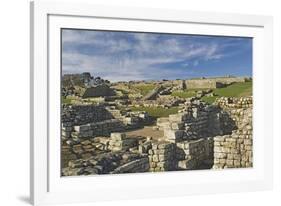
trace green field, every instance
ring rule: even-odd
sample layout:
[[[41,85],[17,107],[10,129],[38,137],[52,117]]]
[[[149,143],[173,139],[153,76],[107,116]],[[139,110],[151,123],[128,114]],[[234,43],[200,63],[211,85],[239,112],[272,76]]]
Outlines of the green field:
[[[131,107],[132,111],[144,111],[148,112],[149,115],[155,118],[163,117],[167,117],[171,114],[174,114],[178,112],[178,107],[172,107],[167,109],[159,107]]]
[[[185,98],[194,97],[196,94],[196,90],[186,90],[182,91],[173,91],[171,95],[176,97]]]
[[[207,103],[212,104],[218,97],[219,96],[207,97],[205,96],[200,99]]]
[[[252,94],[252,81],[250,81],[248,82],[235,83],[224,88],[218,88],[213,90],[213,93],[217,96],[211,97],[205,97],[207,96],[202,97],[202,100],[209,103],[213,103],[217,97],[236,97],[251,96]]]
[[[213,93],[216,95],[212,97],[211,96],[209,97],[206,96],[202,97],[202,100],[210,104],[214,102],[216,98],[221,97],[236,97],[251,96],[252,94],[252,81],[248,81],[250,82],[246,82],[236,83],[232,84],[224,88],[221,88],[213,89]],[[198,90],[205,90],[203,89],[193,89],[191,90],[177,91],[173,91],[171,95],[174,96],[178,97],[185,98],[195,97]]]
[[[139,92],[143,95],[145,95],[155,88],[155,85],[151,84],[135,84],[137,85],[133,85],[133,89],[138,91]]]

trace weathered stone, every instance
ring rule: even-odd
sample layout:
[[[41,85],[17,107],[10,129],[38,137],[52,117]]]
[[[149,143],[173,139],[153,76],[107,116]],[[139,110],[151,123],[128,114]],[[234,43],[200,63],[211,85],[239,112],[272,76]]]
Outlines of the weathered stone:
[[[169,140],[179,140],[183,137],[184,131],[182,130],[175,130],[167,129],[165,130],[164,131],[164,136]]]
[[[126,134],[124,133],[117,133],[113,132],[112,134],[111,132],[111,139],[117,141],[121,141],[126,138]]]

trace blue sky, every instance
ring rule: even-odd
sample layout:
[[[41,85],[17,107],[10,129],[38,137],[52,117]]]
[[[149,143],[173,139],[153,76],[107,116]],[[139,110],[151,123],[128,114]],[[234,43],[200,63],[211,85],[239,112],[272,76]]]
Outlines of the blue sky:
[[[187,79],[197,77],[206,77],[232,75],[237,76],[252,76],[252,38],[214,36],[190,35],[165,34],[151,33],[122,32],[108,31],[80,30],[62,29],[62,73],[75,73],[90,72],[94,77],[98,76],[111,81],[146,80],[175,79]]]

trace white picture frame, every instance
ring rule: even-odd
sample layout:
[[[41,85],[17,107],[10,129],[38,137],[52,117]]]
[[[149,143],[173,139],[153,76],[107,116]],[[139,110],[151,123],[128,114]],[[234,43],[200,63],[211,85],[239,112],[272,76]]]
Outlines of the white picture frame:
[[[273,100],[272,23],[272,17],[248,15],[201,12],[154,9],[146,9],[119,7],[113,7],[81,3],[66,3],[43,1],[36,1],[31,3],[31,135],[31,179],[30,188],[31,200],[34,205],[53,203],[87,202],[96,201],[188,195],[193,194],[205,194],[227,192],[240,192],[272,189],[273,180],[273,127]],[[250,169],[243,169],[216,171],[205,171],[173,172],[157,174],[148,173],[144,174],[111,175],[94,177],[82,177],[64,178],[60,177],[59,119],[60,111],[59,107],[60,83],[60,62],[60,37],[57,33],[64,27],[74,28],[103,29],[135,31],[147,31],[188,33],[217,35],[248,36],[255,38],[253,51],[254,105],[254,167]]]

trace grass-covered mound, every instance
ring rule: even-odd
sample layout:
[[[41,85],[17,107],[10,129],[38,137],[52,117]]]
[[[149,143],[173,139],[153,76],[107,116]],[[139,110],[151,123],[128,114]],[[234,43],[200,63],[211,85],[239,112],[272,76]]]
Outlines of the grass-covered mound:
[[[135,91],[140,92],[143,96],[147,94],[156,87],[154,84],[136,84],[132,86],[132,89],[137,90]]]
[[[216,96],[211,97],[207,97],[207,96],[202,97],[202,100],[209,103],[213,103],[217,97],[240,97],[251,96],[252,94],[252,81],[248,81],[250,82],[245,82],[235,83],[228,86],[224,88],[218,88],[213,90],[213,92]]]
[[[202,97],[202,100],[208,103],[213,103],[217,97],[238,97],[251,96],[252,94],[252,81],[247,81],[249,82],[244,82],[234,83],[226,87],[222,88],[213,89],[213,94],[214,92],[215,96],[206,96]],[[205,89],[187,89],[183,91],[173,91],[171,95],[174,96],[182,98],[186,98],[195,97],[198,90],[207,90]]]
[[[188,98],[196,96],[196,92],[199,90],[185,90],[183,91],[173,91],[171,95],[177,97],[184,98]]]

